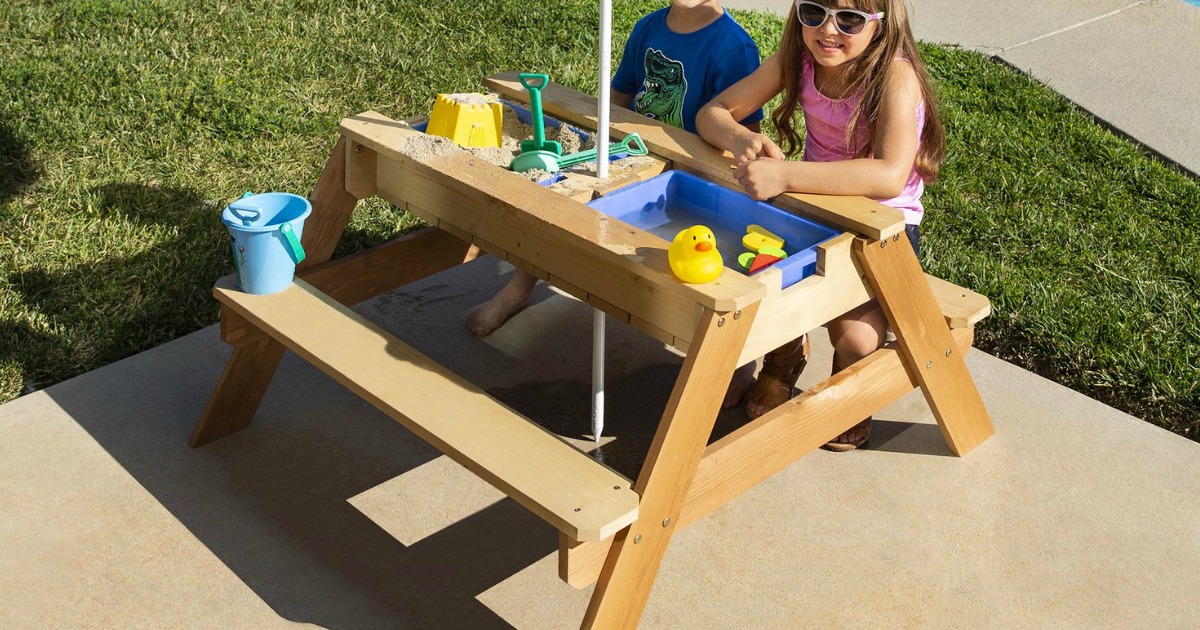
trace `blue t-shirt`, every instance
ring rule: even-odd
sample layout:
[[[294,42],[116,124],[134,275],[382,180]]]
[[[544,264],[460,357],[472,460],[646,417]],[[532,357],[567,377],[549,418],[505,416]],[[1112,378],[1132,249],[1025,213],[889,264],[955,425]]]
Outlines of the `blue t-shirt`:
[[[759,50],[750,35],[727,13],[698,31],[686,34],[675,33],[666,26],[668,7],[645,16],[636,23],[625,45],[623,56],[610,86],[614,91],[635,94],[631,109],[648,116],[695,133],[695,119],[699,108],[725,89],[751,73],[759,66]],[[761,108],[743,120],[744,125],[763,119]]]

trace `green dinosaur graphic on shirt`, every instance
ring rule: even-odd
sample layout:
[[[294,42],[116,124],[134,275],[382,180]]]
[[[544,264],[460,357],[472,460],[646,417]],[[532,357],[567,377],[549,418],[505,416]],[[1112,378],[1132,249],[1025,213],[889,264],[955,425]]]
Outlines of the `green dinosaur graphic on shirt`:
[[[659,50],[647,49],[644,58],[645,77],[641,92],[636,96],[634,109],[642,114],[679,128],[684,126],[682,117],[684,98],[687,91],[687,84],[682,63],[668,58]]]

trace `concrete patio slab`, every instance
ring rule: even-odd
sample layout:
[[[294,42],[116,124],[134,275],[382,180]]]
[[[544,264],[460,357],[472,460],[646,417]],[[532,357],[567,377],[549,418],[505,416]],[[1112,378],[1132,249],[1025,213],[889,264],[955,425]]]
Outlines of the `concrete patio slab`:
[[[229,352],[213,327],[0,406],[0,548],[3,627],[273,627],[295,622],[333,628],[564,628],[578,626],[589,594],[559,582],[555,570],[556,532],[293,355],[287,355],[251,427],[195,450],[185,444]],[[813,453],[677,535],[669,550],[641,627],[1190,627],[1200,615],[1200,527],[1200,447],[978,351],[967,360],[996,425],[997,435],[964,458],[951,457],[918,391],[878,414],[871,449],[843,454]],[[587,448],[591,310],[541,286],[533,304],[487,340],[472,338],[462,324],[468,310],[506,281],[506,265],[486,258],[360,305],[360,312],[551,430]],[[635,475],[681,358],[621,324],[609,326],[608,430],[599,457],[628,476]],[[802,386],[828,374],[828,340],[816,334],[813,360]],[[739,408],[722,414],[717,431],[727,432],[743,421]]]
[[[1146,146],[1149,150],[1195,174],[1200,173],[1200,116],[1195,105],[1200,102],[1200,9],[1178,0],[1166,0],[1155,2],[1144,2],[1099,19],[1079,24],[1074,28],[1001,51],[997,57],[1039,79],[1106,124]]]
[[[1136,5],[1151,3],[1182,3],[1176,0],[1088,0],[1083,2],[1068,0],[1049,0],[1042,2],[1015,2],[1004,3],[945,0],[910,0],[910,17],[914,34],[919,40],[957,45],[987,54],[996,54],[1033,41],[1055,36],[1091,22],[1105,19]]]

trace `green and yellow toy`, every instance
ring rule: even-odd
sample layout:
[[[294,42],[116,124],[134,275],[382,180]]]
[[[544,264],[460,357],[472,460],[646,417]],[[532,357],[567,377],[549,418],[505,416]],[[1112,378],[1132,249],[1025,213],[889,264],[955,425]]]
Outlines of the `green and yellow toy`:
[[[747,232],[742,241],[743,246],[749,250],[738,257],[739,266],[747,270],[747,275],[752,275],[773,264],[788,257],[783,249],[784,239],[757,224],[752,224],[747,227]]]

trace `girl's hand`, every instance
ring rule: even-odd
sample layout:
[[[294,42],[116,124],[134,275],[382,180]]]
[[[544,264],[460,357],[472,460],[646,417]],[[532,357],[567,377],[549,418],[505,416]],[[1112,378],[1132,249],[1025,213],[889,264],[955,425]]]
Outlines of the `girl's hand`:
[[[757,200],[766,200],[788,191],[787,178],[787,163],[781,159],[764,157],[739,163],[732,174],[745,189],[750,196]]]
[[[733,156],[735,164],[740,164],[764,157],[783,160],[784,156],[779,147],[766,135],[759,133],[743,133],[735,137],[729,150]]]

